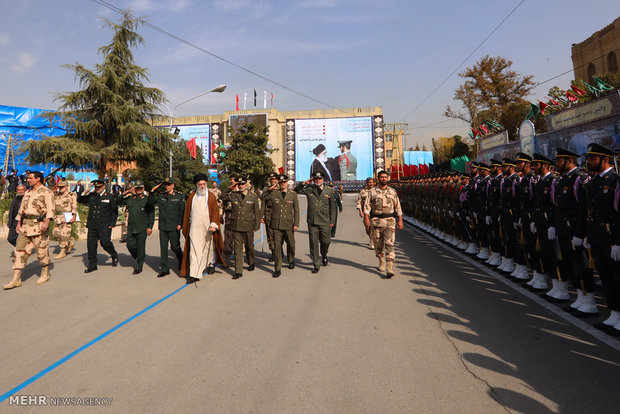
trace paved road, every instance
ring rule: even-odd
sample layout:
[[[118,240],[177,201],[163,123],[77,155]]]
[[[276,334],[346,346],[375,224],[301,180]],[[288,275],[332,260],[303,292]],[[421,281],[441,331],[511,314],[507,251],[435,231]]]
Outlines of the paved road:
[[[618,341],[604,343],[502,282],[461,256],[408,227],[397,235],[397,276],[391,280],[381,279],[373,252],[366,247],[365,234],[351,196],[346,196],[336,239],[331,244],[329,266],[311,275],[305,223],[297,236],[299,266],[293,271],[284,268],[282,277],[274,280],[264,252],[254,272],[244,272],[244,278],[232,280],[230,271],[221,270],[192,286],[173,276],[156,279],[158,242],[155,234],[148,239],[146,271],[132,277],[131,260],[124,245],[115,242],[122,267],[100,266],[97,272],[84,275],[85,242],[78,243],[76,253],[54,264],[50,283],[35,286],[37,263],[31,263],[24,272],[27,279],[21,288],[0,293],[0,327],[2,331],[0,394],[14,390],[15,396],[44,396],[47,406],[18,406],[8,398],[0,404],[0,412],[44,412],[307,413],[608,413],[617,412],[620,357]],[[49,406],[54,398],[112,398],[110,405],[84,408]],[[11,272],[6,259],[0,278],[9,281]],[[8,244],[1,243],[0,257],[8,257]]]

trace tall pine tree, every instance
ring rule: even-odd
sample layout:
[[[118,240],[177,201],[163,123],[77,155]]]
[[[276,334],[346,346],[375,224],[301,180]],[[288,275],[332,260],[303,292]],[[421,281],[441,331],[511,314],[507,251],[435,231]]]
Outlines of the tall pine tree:
[[[106,21],[106,25],[112,28],[114,33],[111,43],[98,49],[103,56],[103,63],[96,65],[93,71],[78,63],[62,66],[74,71],[81,90],[57,94],[56,100],[63,102],[58,111],[46,114],[50,119],[58,117],[68,132],[64,136],[28,141],[24,146],[28,153],[27,161],[33,164],[48,163],[59,165],[60,169],[73,168],[91,168],[97,171],[100,177],[120,163],[135,163],[138,168],[148,165],[156,152],[168,150],[172,136],[165,129],[153,127],[150,122],[160,116],[157,107],[166,100],[163,91],[145,86],[143,82],[148,82],[148,70],[135,64],[131,49],[143,43],[144,39],[135,31],[140,21],[125,13],[119,24]]]
[[[232,134],[232,142],[230,147],[221,151],[225,154],[222,163],[226,171],[233,173],[250,175],[253,183],[256,187],[260,187],[265,183],[267,175],[274,170],[274,163],[268,155],[276,150],[267,148],[268,140],[267,127],[260,128],[253,124],[248,124],[243,126],[240,130]]]

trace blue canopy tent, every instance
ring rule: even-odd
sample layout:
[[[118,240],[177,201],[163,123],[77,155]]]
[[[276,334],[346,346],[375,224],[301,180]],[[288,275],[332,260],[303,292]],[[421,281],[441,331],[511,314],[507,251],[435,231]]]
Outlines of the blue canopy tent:
[[[27,153],[20,153],[20,146],[26,141],[36,139],[41,139],[45,136],[60,136],[66,133],[59,120],[55,119],[51,122],[46,118],[40,115],[47,110],[0,105],[0,161],[2,165],[3,174],[15,168],[20,174],[26,170],[42,171],[46,175],[50,173],[57,166],[50,164],[31,165],[26,162]]]

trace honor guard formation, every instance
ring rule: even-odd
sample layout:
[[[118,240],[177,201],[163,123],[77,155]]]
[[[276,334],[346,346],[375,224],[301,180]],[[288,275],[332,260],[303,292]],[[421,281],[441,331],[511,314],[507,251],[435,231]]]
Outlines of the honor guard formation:
[[[557,148],[554,161],[540,154],[517,153],[514,159],[491,159],[489,163],[472,163],[470,174],[444,172],[413,177],[388,183],[388,173],[380,170],[375,178],[368,178],[357,199],[356,208],[368,235],[368,246],[375,251],[379,270],[389,279],[395,275],[395,233],[403,228],[403,219],[500,271],[515,282],[522,284],[551,302],[566,303],[564,310],[582,319],[600,316],[595,294],[600,283],[609,313],[596,327],[612,335],[620,336],[620,181],[614,165],[615,152],[598,144],[589,144],[583,165],[578,165],[580,155],[561,148]],[[42,269],[37,285],[50,281],[49,230],[51,221],[54,225],[53,235],[58,241],[60,252],[54,259],[61,260],[75,247],[70,233],[77,214],[77,203],[88,205],[87,230],[87,273],[96,272],[98,243],[110,255],[112,266],[118,266],[118,254],[111,240],[112,229],[116,226],[119,206],[126,207],[127,223],[126,245],[133,260],[133,275],[142,274],[145,258],[146,240],[153,232],[156,204],[159,212],[160,265],[157,277],[170,275],[169,248],[176,257],[180,276],[193,283],[215,272],[216,266],[232,267],[234,280],[255,269],[254,235],[264,223],[274,278],[281,277],[283,262],[290,270],[295,268],[295,234],[300,224],[299,194],[306,197],[311,272],[315,274],[329,263],[328,255],[331,239],[335,234],[338,214],[342,212],[341,190],[336,189],[322,169],[315,169],[309,179],[294,186],[286,175],[271,173],[262,191],[254,189],[249,176],[231,174],[229,188],[222,192],[214,181],[209,188],[208,175],[198,174],[192,179],[195,186],[187,198],[176,190],[173,179],[164,179],[147,193],[143,181],[137,180],[125,191],[109,191],[104,180],[94,180],[86,188],[79,183],[71,193],[65,180],[56,181],[53,192],[47,187],[42,172],[29,172],[25,183],[11,182],[16,195],[9,213],[9,242],[15,245],[12,280],[3,287],[7,290],[22,286],[21,273],[31,253],[35,250]],[[347,153],[347,142],[342,142],[343,155]]]
[[[489,163],[472,163],[470,174],[440,173],[416,177],[393,184],[400,194],[406,219],[414,225],[500,271],[515,282],[520,283],[553,303],[565,303],[563,310],[581,318],[599,317],[599,308],[594,299],[599,280],[610,316],[594,326],[614,336],[620,336],[620,216],[619,212],[620,182],[614,164],[615,152],[598,144],[589,144],[583,165],[579,166],[580,155],[561,148],[557,148],[554,161],[536,152],[531,156],[520,152],[512,159],[491,159]],[[576,297],[570,297],[569,288],[576,290]]]

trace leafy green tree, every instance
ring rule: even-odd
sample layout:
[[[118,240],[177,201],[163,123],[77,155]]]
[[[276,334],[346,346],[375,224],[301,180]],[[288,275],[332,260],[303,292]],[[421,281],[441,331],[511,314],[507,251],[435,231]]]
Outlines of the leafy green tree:
[[[268,142],[267,127],[260,128],[253,124],[246,124],[238,131],[232,134],[232,142],[230,147],[225,149],[220,149],[224,154],[222,162],[225,171],[232,173],[251,175],[253,184],[257,187],[261,187],[265,183],[267,175],[274,170],[274,164],[269,155],[278,149],[269,149],[267,146]]]
[[[459,157],[464,155],[470,157],[471,152],[469,145],[462,141],[462,137],[458,135],[452,136],[453,145],[450,151],[450,158],[454,158]]]
[[[56,99],[62,102],[59,111],[46,114],[50,120],[58,117],[68,132],[63,136],[28,141],[23,148],[29,153],[27,161],[33,164],[50,163],[60,165],[59,169],[74,168],[94,168],[102,178],[118,162],[135,162],[138,167],[148,166],[155,154],[168,151],[171,135],[165,129],[152,127],[152,121],[159,117],[157,107],[165,101],[164,93],[158,89],[145,86],[143,82],[148,82],[148,70],[135,64],[131,49],[145,42],[143,38],[135,31],[140,21],[125,13],[119,24],[105,21],[114,33],[111,43],[98,49],[103,57],[103,63],[95,65],[95,69],[91,70],[78,63],[63,66],[74,71],[81,90],[57,94]]]
[[[195,188],[193,178],[197,173],[207,173],[207,167],[203,162],[202,150],[196,150],[197,159],[192,159],[187,148],[187,141],[180,139],[171,142],[171,147],[173,155],[173,162],[172,177],[175,182],[175,189],[187,195]],[[159,183],[164,179],[168,177],[169,169],[169,153],[157,152],[149,165],[133,173],[131,179],[143,179],[148,190]]]

